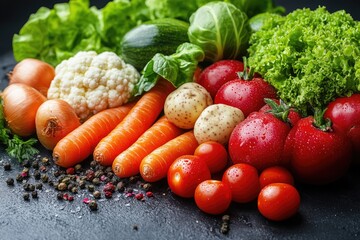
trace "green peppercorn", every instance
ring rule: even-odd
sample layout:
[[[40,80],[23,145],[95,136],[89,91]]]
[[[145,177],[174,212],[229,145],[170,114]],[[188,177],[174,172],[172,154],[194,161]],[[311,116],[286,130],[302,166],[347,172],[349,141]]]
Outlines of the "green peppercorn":
[[[49,165],[49,158],[47,157],[43,157],[41,160],[42,164],[45,166]]]
[[[101,170],[99,170],[95,172],[95,178],[100,178],[103,174],[104,176],[104,172]]]
[[[82,165],[80,164],[76,164],[74,168],[77,173],[78,171],[78,173],[82,171]]]
[[[67,184],[69,184],[71,180],[69,177],[66,177],[62,179],[61,182]]]
[[[152,189],[152,185],[149,183],[144,183],[142,187],[145,191],[150,191]]]

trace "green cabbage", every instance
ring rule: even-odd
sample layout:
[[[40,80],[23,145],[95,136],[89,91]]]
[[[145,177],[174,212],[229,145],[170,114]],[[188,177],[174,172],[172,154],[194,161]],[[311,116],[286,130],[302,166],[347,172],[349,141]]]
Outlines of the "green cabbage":
[[[316,109],[324,109],[329,102],[340,96],[347,96],[360,90],[360,24],[343,10],[332,13],[328,12],[324,6],[313,10],[305,8],[296,10],[285,16],[276,15],[265,22],[261,29],[252,35],[250,39],[249,56],[249,65],[263,76],[265,80],[276,88],[280,96],[284,101],[297,108],[304,114],[311,114]]]
[[[190,18],[190,25],[188,30],[188,34],[190,42],[199,46],[205,51],[205,61],[214,62],[223,59],[235,59],[245,54],[247,48],[250,35],[250,29],[248,23],[248,18],[246,14],[231,3],[221,2],[210,2],[197,9],[197,11],[192,14]]]

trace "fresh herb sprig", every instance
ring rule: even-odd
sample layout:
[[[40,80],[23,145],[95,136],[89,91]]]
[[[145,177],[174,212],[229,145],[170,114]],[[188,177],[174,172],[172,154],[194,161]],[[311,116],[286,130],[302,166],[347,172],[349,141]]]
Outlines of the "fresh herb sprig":
[[[37,143],[37,139],[33,138],[32,138],[25,140],[21,138],[21,137],[15,134],[12,134],[11,130],[8,128],[6,122],[3,111],[3,103],[1,98],[0,100],[0,140],[6,147],[6,151],[9,156],[13,158],[15,158],[20,162],[21,162],[34,156],[34,155],[40,153],[38,152],[40,151],[33,146]]]

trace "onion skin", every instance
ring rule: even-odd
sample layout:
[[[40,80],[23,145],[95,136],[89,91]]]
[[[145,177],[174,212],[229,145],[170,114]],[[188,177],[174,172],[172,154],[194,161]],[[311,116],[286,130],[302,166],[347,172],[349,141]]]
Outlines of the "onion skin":
[[[37,110],[42,103],[46,101],[46,97],[34,88],[24,84],[19,83],[15,83],[10,85],[5,88],[2,94],[3,104],[3,110],[5,119],[9,128],[13,133],[18,135],[22,137],[26,137],[30,136],[35,133],[35,118]]]
[[[54,67],[47,63],[40,60],[31,58],[28,58],[23,60],[16,64],[12,72],[8,73],[9,80],[9,84],[18,83],[22,83],[32,87],[36,89],[45,96],[47,96],[47,92],[50,85],[55,76],[55,71]]]
[[[80,126],[80,120],[77,116],[74,109],[70,104],[65,101],[61,99],[52,99],[44,102],[39,108],[36,114],[35,122],[36,124],[36,133],[39,141],[46,149],[53,150],[57,143],[65,136],[76,128]]]

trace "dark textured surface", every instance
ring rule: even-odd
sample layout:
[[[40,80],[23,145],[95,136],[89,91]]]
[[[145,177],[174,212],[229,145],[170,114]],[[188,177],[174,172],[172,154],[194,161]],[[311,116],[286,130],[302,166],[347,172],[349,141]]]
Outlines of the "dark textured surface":
[[[199,210],[191,199],[182,199],[170,194],[164,181],[154,185],[155,198],[147,198],[143,201],[139,201],[122,193],[115,193],[111,199],[103,199],[99,201],[99,209],[95,211],[90,211],[88,206],[82,202],[84,197],[92,197],[87,191],[80,191],[73,202],[57,200],[56,196],[57,192],[46,183],[40,192],[38,199],[23,200],[22,195],[24,191],[21,183],[17,183],[12,187],[7,186],[5,180],[10,177],[14,178],[24,168],[7,156],[3,148],[0,149],[0,239],[360,239],[360,183],[359,168],[353,168],[340,182],[324,187],[312,187],[299,185],[302,201],[299,212],[295,217],[288,221],[280,223],[269,222],[259,214],[254,204],[241,205],[232,203],[229,213],[231,217],[230,230],[227,235],[220,233],[221,216],[210,216],[203,213]],[[23,3],[28,1],[15,1],[11,4],[1,3],[3,13],[7,9],[6,14],[0,16],[1,42],[0,69],[1,87],[7,86],[6,74],[12,67],[14,63],[11,51],[11,37],[27,19],[28,15],[42,5],[52,6],[53,1],[32,1],[33,5],[28,4],[20,9],[16,3]],[[354,14],[360,12],[355,1],[295,1],[299,4],[294,5],[284,0],[279,2],[285,5],[290,10],[296,7],[311,6],[317,6],[320,2],[329,6],[332,11],[345,8],[352,12],[355,18],[360,18]],[[6,161],[12,161],[12,171],[5,171],[3,167]],[[42,150],[42,156],[50,156],[50,152]],[[50,165],[48,169],[49,176],[54,167]],[[36,182],[32,176],[28,181],[32,183]],[[136,182],[133,187],[140,192]]]

